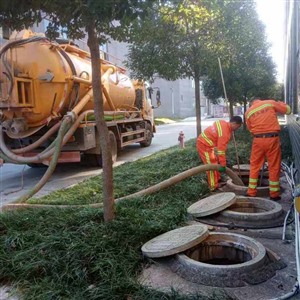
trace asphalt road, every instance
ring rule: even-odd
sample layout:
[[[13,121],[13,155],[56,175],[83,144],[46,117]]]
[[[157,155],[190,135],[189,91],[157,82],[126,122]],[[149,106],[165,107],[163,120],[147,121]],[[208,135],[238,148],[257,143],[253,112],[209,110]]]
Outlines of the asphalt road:
[[[178,134],[183,129],[186,141],[196,137],[196,123],[195,118],[188,118],[183,121],[166,125],[161,125],[157,127],[157,132],[154,137],[151,146],[146,148],[141,148],[139,144],[127,146],[120,154],[117,161],[116,166],[125,162],[133,161],[151,154],[178,144]],[[0,169],[0,206],[6,203],[12,202],[22,196],[40,180],[47,168],[31,168],[27,166],[8,164],[4,164]],[[35,196],[39,197],[47,194],[55,190],[62,189],[78,183],[89,177],[100,174],[103,170],[93,167],[89,167],[83,164],[77,164],[60,164],[56,169],[53,175],[47,183]],[[215,119],[202,120],[202,130],[213,123]]]

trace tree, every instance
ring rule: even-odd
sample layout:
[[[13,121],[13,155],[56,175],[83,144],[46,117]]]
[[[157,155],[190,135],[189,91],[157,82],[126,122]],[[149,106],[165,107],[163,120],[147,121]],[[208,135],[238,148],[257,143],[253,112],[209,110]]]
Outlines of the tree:
[[[200,77],[205,74],[210,62],[213,51],[217,46],[220,39],[216,25],[216,19],[220,17],[221,12],[218,10],[217,1],[206,1],[182,0],[173,2],[169,1],[165,5],[159,4],[143,22],[137,20],[132,28],[133,33],[130,46],[127,65],[133,71],[133,75],[139,78],[150,79],[157,74],[162,77],[168,80],[174,80],[180,78],[193,78],[195,82],[195,101],[197,125],[197,133],[201,134]]]
[[[74,1],[52,0],[22,0],[18,1],[14,0],[2,0],[0,8],[0,25],[4,25],[19,30],[30,26],[36,22],[40,22],[44,18],[49,19],[48,33],[53,37],[60,27],[65,28],[67,33],[70,38],[81,38],[88,34],[88,45],[90,49],[92,68],[92,83],[96,124],[100,137],[100,143],[103,161],[103,172],[104,186],[103,190],[104,212],[104,217],[105,221],[111,221],[114,217],[113,177],[112,162],[108,130],[104,118],[101,78],[101,65],[99,49],[99,45],[105,41],[110,37],[120,39],[126,39],[124,28],[129,25],[131,21],[138,17],[142,18],[147,7],[150,7],[156,1],[130,0],[78,0]]]
[[[226,41],[228,53],[224,52],[220,54],[223,70],[225,84],[229,101],[231,116],[233,113],[233,105],[237,103],[242,103],[245,110],[248,99],[254,96],[259,96],[264,97],[270,93],[275,83],[275,66],[268,52],[269,45],[267,43],[263,24],[259,20],[255,9],[255,5],[254,1],[238,2],[233,2],[228,4],[227,9],[224,9],[224,28],[228,28],[224,33],[224,38]],[[220,97],[224,96],[221,79],[217,66],[211,68],[207,78],[204,84],[204,94],[214,101]]]
[[[218,62],[218,57],[221,59],[227,92],[232,114],[233,104],[249,98],[254,92],[264,92],[266,87],[271,87],[274,82],[274,65],[269,55],[263,25],[259,20],[255,8],[254,0],[247,1],[221,0],[223,1],[180,0],[172,3],[168,2],[165,6],[160,5],[154,13],[144,22],[136,22],[132,43],[130,49],[128,65],[137,77],[150,78],[157,74],[165,79],[172,80],[180,78],[192,77],[195,81],[195,91],[197,126],[197,133],[201,133],[200,112],[200,102],[199,83],[200,77],[206,78],[204,82],[204,90],[209,99],[215,102],[224,95]]]

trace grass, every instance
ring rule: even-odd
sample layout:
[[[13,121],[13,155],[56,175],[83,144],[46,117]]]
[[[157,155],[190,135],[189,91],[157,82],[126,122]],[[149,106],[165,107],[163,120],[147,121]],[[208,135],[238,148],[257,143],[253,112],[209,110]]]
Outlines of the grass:
[[[155,121],[155,125],[157,125],[170,124],[175,123],[183,119],[175,118],[155,118],[154,123]]]
[[[186,210],[189,205],[208,192],[205,174],[200,174],[158,193],[133,200],[125,201],[116,206],[116,219],[109,223],[103,223],[103,210],[90,208],[57,210],[53,209],[30,209],[1,213],[0,218],[0,238],[1,242],[0,261],[0,279],[2,283],[13,284],[25,299],[135,299],[172,299],[177,300],[208,299],[231,299],[221,288],[217,294],[205,295],[180,295],[174,291],[168,294],[144,288],[138,283],[137,277],[146,262],[141,253],[140,249],[143,244],[155,236],[183,225],[187,220]],[[189,141],[185,150],[174,147],[135,162],[124,164],[114,169],[115,192],[116,198],[143,189],[199,164],[194,141]],[[101,202],[101,176],[97,176],[73,188],[55,193],[39,200],[30,200],[41,203],[86,203]],[[239,163],[247,163],[250,151],[249,136],[242,132],[238,132],[236,138],[241,155]],[[235,160],[234,148],[231,143],[228,150],[229,160]]]

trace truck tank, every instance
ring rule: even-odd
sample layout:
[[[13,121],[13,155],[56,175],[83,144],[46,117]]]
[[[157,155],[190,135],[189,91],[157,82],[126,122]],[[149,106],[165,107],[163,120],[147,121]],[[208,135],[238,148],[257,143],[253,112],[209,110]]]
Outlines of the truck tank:
[[[58,119],[68,111],[72,110],[79,100],[83,98],[91,88],[91,69],[90,54],[73,45],[68,44],[62,45],[50,41],[43,36],[36,35],[29,31],[22,31],[14,36],[1,50],[0,75],[0,113],[3,126],[10,137],[19,137],[29,136],[51,121]],[[136,110],[135,102],[136,96],[136,89],[132,80],[124,74],[125,70],[115,66],[102,59],[102,83],[105,88],[104,99],[104,111]],[[93,109],[93,99],[90,100],[77,112]]]

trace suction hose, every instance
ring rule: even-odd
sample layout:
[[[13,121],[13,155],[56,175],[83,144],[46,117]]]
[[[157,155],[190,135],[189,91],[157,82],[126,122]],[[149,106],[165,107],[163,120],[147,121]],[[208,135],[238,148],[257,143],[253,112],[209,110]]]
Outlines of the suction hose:
[[[17,199],[16,202],[24,202],[27,200],[41,189],[46,183],[47,182],[54,171],[58,160],[62,145],[63,138],[67,130],[68,126],[68,125],[71,121],[71,117],[67,116],[63,121],[59,130],[56,140],[56,144],[54,149],[54,153],[49,166],[47,170],[39,182],[27,193],[23,196]]]
[[[207,171],[217,171],[221,166],[222,165],[214,164],[209,164],[205,165],[202,165],[188,170],[163,181],[160,183],[148,188],[130,195],[116,199],[115,202],[117,203],[123,200],[125,200],[131,198],[149,195],[164,189],[181,181],[187,178],[198,174],[199,173]],[[233,182],[237,185],[244,186],[244,184],[240,178],[230,169],[226,167],[226,174],[230,177],[232,178]]]
[[[44,142],[57,131],[59,130],[59,126],[60,127],[62,122],[60,121],[53,126],[39,139],[33,143],[25,147],[18,149],[13,149],[12,152],[16,154],[22,154],[33,150],[40,146]]]
[[[8,148],[5,143],[3,135],[2,127],[0,124],[0,147],[1,151],[0,156],[2,158],[7,162],[17,163],[22,164],[35,163],[39,163],[44,160],[48,158],[53,154],[55,150],[54,147],[55,141],[45,150],[41,153],[35,156],[31,157],[24,157],[17,155]],[[93,109],[86,111],[81,114],[70,128],[63,139],[62,144],[62,146],[68,141],[75,131],[79,125],[81,121],[85,118],[87,114],[94,113]],[[3,153],[4,155],[1,154]]]
[[[203,172],[210,171],[218,170],[221,165],[209,164],[207,165],[203,165],[196,167],[192,168],[174,176],[155,185],[151,187],[145,189],[133,194],[116,199],[115,198],[115,203],[118,203],[124,200],[142,196],[149,195],[162,190],[169,187],[190,177],[198,174]],[[98,203],[86,205],[51,205],[41,204],[13,203],[11,204],[7,204],[2,207],[2,211],[7,210],[11,210],[23,208],[63,208],[61,209],[70,208],[84,208],[88,207],[93,208],[99,208],[103,207],[103,203]],[[240,185],[244,185],[241,179],[230,169],[226,167],[226,174],[232,179],[235,184]]]

